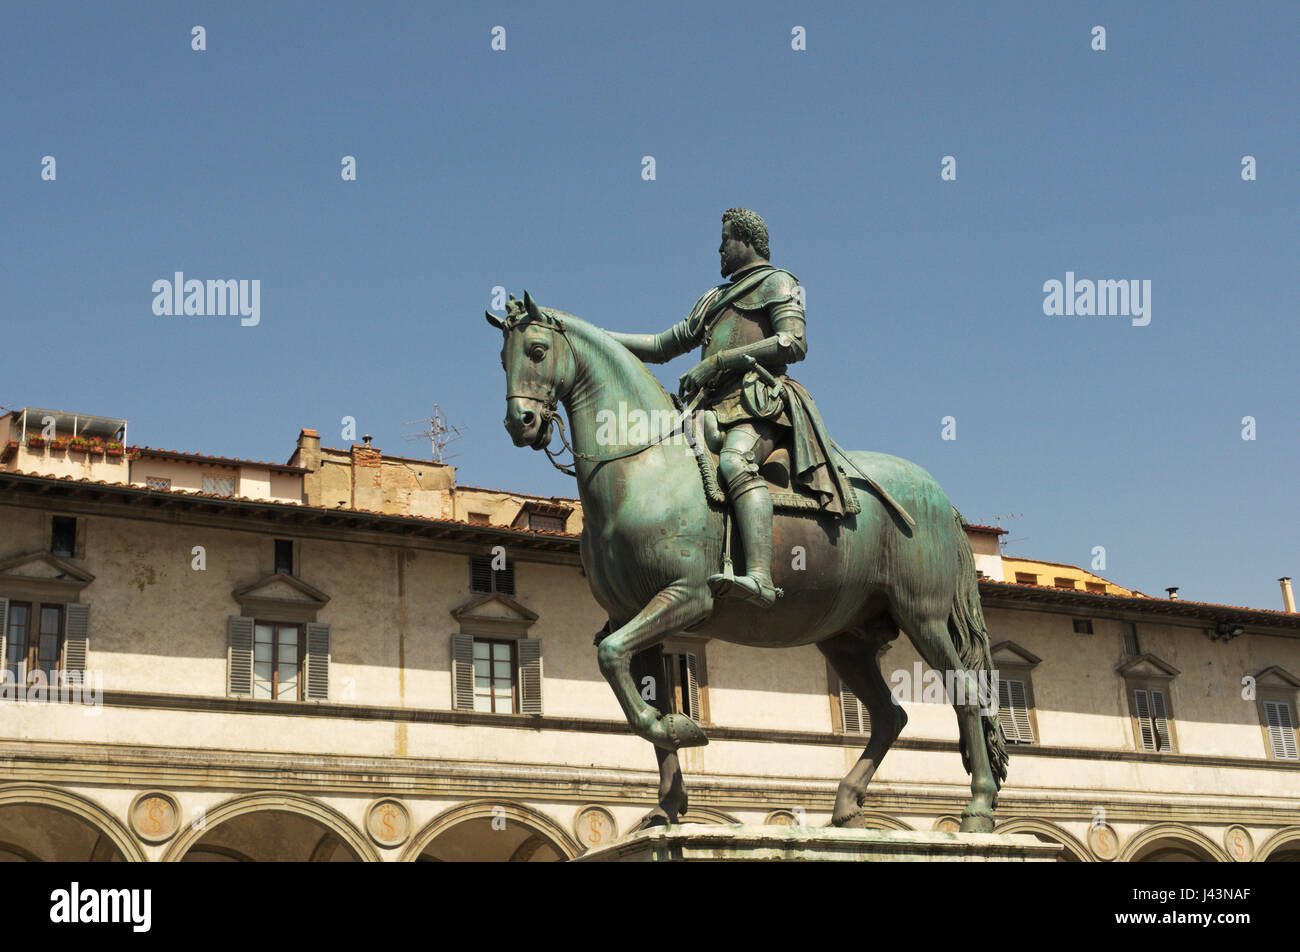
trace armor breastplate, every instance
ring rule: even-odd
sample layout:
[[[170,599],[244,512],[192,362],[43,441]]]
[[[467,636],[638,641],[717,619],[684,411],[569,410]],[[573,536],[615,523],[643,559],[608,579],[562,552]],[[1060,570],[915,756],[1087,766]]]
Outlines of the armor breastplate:
[[[773,331],[765,310],[742,310],[729,306],[707,335],[704,343],[702,360],[721,352],[759,342],[773,336]],[[768,368],[774,372],[784,373],[785,365]]]

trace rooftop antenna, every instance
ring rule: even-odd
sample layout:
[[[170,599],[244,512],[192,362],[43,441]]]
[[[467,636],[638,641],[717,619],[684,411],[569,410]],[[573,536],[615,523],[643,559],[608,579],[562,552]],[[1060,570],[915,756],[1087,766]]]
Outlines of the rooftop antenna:
[[[428,425],[426,430],[402,435],[409,441],[426,439],[430,441],[432,460],[441,464],[447,459],[455,458],[455,454],[444,457],[444,450],[447,445],[464,435],[462,431],[469,427],[459,427],[449,424],[442,415],[439,405],[435,404],[434,413],[431,417],[413,421],[407,421],[407,426],[419,423]]]
[[[1002,520],[1020,518],[1024,514],[1014,513],[1010,513],[1002,515],[994,515],[995,525],[1001,526]],[[1026,541],[1029,537],[1021,537],[1013,539],[999,537],[999,546],[1004,550],[1007,545],[1012,542]]]

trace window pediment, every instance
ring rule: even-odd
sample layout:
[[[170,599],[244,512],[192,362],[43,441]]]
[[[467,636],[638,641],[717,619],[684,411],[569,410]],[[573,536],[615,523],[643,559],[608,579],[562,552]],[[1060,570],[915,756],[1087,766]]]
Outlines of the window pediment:
[[[75,601],[86,586],[96,577],[68,560],[42,551],[10,558],[0,563],[0,595],[13,598],[58,601]]]
[[[1126,679],[1135,680],[1170,680],[1181,673],[1178,669],[1154,655],[1147,653],[1128,660],[1117,667],[1117,672]]]
[[[1041,662],[1041,658],[1014,642],[1009,640],[1004,640],[991,647],[990,652],[995,667],[1000,665],[1026,667],[1036,666]]]
[[[460,625],[461,633],[465,634],[526,636],[528,630],[539,616],[509,596],[499,593],[493,593],[476,596],[450,612]]]
[[[1282,667],[1274,665],[1262,670],[1254,676],[1257,688],[1268,688],[1294,691],[1300,687],[1300,679]]]
[[[274,619],[288,622],[303,621],[315,622],[318,611],[331,599],[328,595],[297,577],[286,573],[273,573],[248,586],[233,591],[232,596],[241,608],[241,614],[248,617]]]

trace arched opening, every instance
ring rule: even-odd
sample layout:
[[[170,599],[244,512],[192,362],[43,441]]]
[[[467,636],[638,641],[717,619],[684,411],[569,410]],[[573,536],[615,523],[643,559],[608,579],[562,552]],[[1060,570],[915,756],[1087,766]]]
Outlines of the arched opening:
[[[1056,862],[1083,862],[1090,861],[1087,851],[1082,843],[1065,830],[1047,821],[1028,818],[1012,819],[997,827],[996,832],[1000,834],[1029,834],[1043,842],[1063,847],[1056,855]]]
[[[1273,851],[1268,857],[1266,857],[1265,862],[1300,862],[1300,846]]]
[[[1194,843],[1183,839],[1164,837],[1145,844],[1131,857],[1131,862],[1216,862],[1214,857]]]
[[[552,862],[569,860],[579,852],[579,845],[551,818],[521,804],[501,801],[477,801],[452,808],[433,820],[412,839],[404,858],[419,862]]]
[[[360,859],[339,834],[317,819],[290,810],[258,809],[233,816],[216,823],[209,822],[200,835],[179,858],[183,862],[354,862]]]
[[[425,862],[557,862],[567,858],[559,847],[543,834],[521,823],[497,822],[495,828],[493,818],[481,817],[463,821],[438,834],[416,857],[416,861]]]
[[[88,819],[68,811],[44,804],[12,803],[0,807],[0,862],[123,862],[126,858],[103,830]]]

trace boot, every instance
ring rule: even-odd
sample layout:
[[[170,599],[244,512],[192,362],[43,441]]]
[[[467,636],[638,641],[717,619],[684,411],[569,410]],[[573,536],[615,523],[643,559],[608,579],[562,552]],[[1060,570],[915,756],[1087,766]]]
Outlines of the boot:
[[[737,597],[761,607],[770,607],[784,592],[774,585],[770,572],[772,543],[773,508],[770,494],[765,484],[757,480],[745,492],[732,500],[736,520],[740,533],[748,575],[742,576],[716,574],[710,577],[709,584],[714,597]]]

